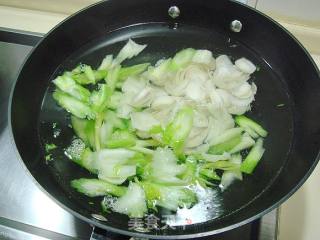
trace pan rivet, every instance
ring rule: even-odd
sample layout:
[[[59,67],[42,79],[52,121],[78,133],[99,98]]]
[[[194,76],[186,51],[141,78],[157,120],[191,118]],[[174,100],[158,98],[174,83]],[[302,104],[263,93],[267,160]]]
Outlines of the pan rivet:
[[[230,24],[230,30],[234,32],[240,32],[242,29],[242,23],[238,20],[233,20]]]
[[[169,16],[174,19],[180,16],[180,9],[176,6],[171,6],[168,11]]]
[[[107,221],[107,220],[104,216],[97,214],[91,214],[91,216],[97,220],[102,221]]]

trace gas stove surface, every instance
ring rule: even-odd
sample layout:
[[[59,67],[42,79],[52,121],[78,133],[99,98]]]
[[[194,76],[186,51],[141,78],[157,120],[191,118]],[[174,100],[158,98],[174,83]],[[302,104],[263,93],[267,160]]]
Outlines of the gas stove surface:
[[[27,171],[19,157],[15,149],[13,141],[10,136],[7,118],[7,113],[10,91],[14,81],[24,60],[37,42],[41,39],[41,35],[33,33],[12,31],[8,29],[0,29],[0,167],[0,239],[21,239],[25,240],[34,239],[57,239],[61,240],[68,239],[114,239],[111,237],[106,237],[108,234],[97,231],[92,235],[92,227],[88,224],[70,214],[59,206],[53,201],[38,187],[36,182]],[[226,240],[240,239],[245,240],[271,240],[276,239],[277,225],[277,209],[259,220],[234,230],[216,236],[204,238],[215,240],[215,239]]]

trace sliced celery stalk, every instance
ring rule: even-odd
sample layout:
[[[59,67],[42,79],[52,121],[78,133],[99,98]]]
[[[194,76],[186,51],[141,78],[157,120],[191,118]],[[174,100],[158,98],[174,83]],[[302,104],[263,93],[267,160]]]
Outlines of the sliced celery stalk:
[[[249,129],[249,132],[248,132],[251,136],[250,131],[251,130],[255,132],[262,137],[266,137],[268,133],[263,127],[256,122],[249,118],[243,115],[240,115],[235,117],[235,121],[237,124],[245,129]],[[253,135],[252,137],[254,137]]]
[[[137,139],[136,139],[135,135],[128,131],[124,130],[118,130],[113,133],[112,133],[110,137],[106,142],[106,147],[109,148],[115,148],[126,147],[124,148],[135,146],[136,144]]]
[[[243,129],[238,127],[236,128],[234,128],[228,129],[222,133],[222,134],[215,138],[208,144],[212,145],[216,145],[225,142],[234,138],[238,136],[240,136],[243,131]]]
[[[240,143],[238,144],[230,150],[230,152],[231,154],[239,152],[245,149],[247,149],[253,146],[255,143],[254,139],[250,137],[250,135],[245,133],[245,134],[242,135]]]
[[[105,80],[107,84],[113,92],[116,87],[117,82],[119,79],[119,75],[121,67],[122,66],[118,65],[117,66],[111,69],[108,74]]]
[[[118,199],[113,206],[113,210],[117,212],[125,214],[133,218],[142,218],[147,211],[146,198],[145,193],[141,186],[140,186],[136,183],[130,182],[128,188],[128,189],[125,194]]]
[[[231,139],[213,146],[210,147],[208,153],[213,154],[223,154],[225,152],[229,152],[231,150],[241,142],[241,135],[239,135]]]
[[[265,151],[265,150],[263,147],[263,139],[261,138],[259,138],[244,160],[241,166],[240,170],[245,173],[250,174],[252,173],[261,159]]]
[[[91,95],[90,100],[92,107],[93,110],[98,113],[104,111],[108,103],[109,99],[112,94],[112,89],[106,84],[99,84],[99,90],[97,91],[93,91]]]
[[[226,171],[231,170],[239,170],[239,165],[237,164],[235,164],[229,161],[216,161],[218,162],[208,163],[204,164],[202,168],[203,169],[218,169]]]
[[[155,205],[163,207],[170,210],[175,211],[180,207],[185,207],[189,208],[198,201],[195,193],[191,190],[186,187],[182,186],[168,186],[160,184],[149,182],[140,182],[146,194],[146,199],[149,201],[154,201]]]
[[[78,84],[70,77],[66,75],[64,75],[56,78],[53,82],[60,90],[81,101],[86,102],[90,101],[89,100],[90,95],[90,91]]]
[[[103,79],[107,76],[108,72],[107,70],[98,70],[94,71],[95,82],[97,82]]]
[[[221,178],[221,182],[219,186],[223,192],[225,190],[237,179],[240,180],[242,180],[242,174],[240,170],[240,166],[242,161],[242,158],[240,154],[236,154],[231,156],[230,162],[238,165],[239,167],[239,169],[235,170],[224,171],[224,172]]]
[[[78,137],[83,140],[86,145],[92,147],[96,146],[95,145],[94,136],[94,127],[95,123],[94,120],[81,119],[77,117],[73,116],[71,116],[71,122],[73,129]]]
[[[193,124],[193,116],[194,114],[192,108],[188,107],[182,109],[177,113],[172,122],[168,124],[164,131],[163,138],[164,142],[174,148],[175,152],[179,154],[182,150],[184,143],[190,132]]]
[[[95,114],[89,106],[85,103],[77,99],[76,99],[69,95],[59,90],[58,90],[53,93],[53,97],[57,102],[58,104],[69,112],[76,116],[80,118],[84,118],[93,119],[95,118]]]
[[[107,70],[111,67],[113,60],[113,55],[106,55],[104,59],[102,61],[99,67],[98,66],[98,70]]]
[[[147,69],[150,64],[151,63],[141,63],[143,64],[139,64],[128,67],[125,67],[120,70],[119,76],[119,80],[121,81],[126,79],[130,76],[134,76],[139,74],[143,72]]]
[[[129,39],[125,46],[122,48],[113,62],[113,64],[121,64],[124,60],[129,59],[130,59],[135,56],[136,56],[141,52],[148,46],[146,45],[142,45],[138,44],[132,40],[130,39]]]
[[[221,179],[213,169],[201,169],[200,172],[201,175],[203,175],[208,178],[214,180],[219,180]]]
[[[97,179],[93,179],[79,178],[81,179],[72,180],[71,182],[71,186],[77,190],[77,191],[86,195],[90,197],[94,197],[103,196],[110,194],[118,197],[122,196],[126,193],[127,189],[126,187],[120,186],[115,185],[102,180]]]

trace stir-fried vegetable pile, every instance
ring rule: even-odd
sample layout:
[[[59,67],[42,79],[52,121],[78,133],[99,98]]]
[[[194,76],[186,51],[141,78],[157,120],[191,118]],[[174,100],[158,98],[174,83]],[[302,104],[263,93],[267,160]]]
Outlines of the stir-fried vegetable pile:
[[[209,50],[183,49],[171,58],[159,60],[153,67],[149,62],[127,67],[121,65],[125,60],[133,58],[146,48],[146,45],[139,45],[130,39],[117,56],[107,55],[96,71],[89,65],[82,64],[58,77],[53,82],[57,87],[52,96],[60,106],[71,113],[71,123],[77,137],[65,151],[70,159],[98,177],[94,179],[76,179],[70,183],[76,190],[90,197],[107,196],[117,197],[115,201],[107,206],[103,200],[103,207],[134,217],[141,217],[150,209],[156,210],[161,207],[174,211],[181,207],[191,208],[197,201],[197,195],[194,186],[206,188],[217,186],[224,190],[236,179],[242,180],[242,173],[251,174],[264,154],[263,139],[268,133],[257,123],[243,115],[250,107],[257,90],[256,84],[248,82],[250,75],[256,71],[255,65],[245,58],[241,58],[232,63],[228,56],[222,55],[215,59]]]

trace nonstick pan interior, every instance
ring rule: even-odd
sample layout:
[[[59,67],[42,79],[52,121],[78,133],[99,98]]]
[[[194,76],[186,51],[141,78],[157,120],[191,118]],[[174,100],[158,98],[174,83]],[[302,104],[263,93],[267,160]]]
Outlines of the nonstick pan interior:
[[[126,65],[145,62],[153,62],[164,57],[169,57],[179,50],[189,47],[200,49],[210,49],[217,56],[221,54],[227,54],[235,59],[245,57],[251,60],[260,68],[252,77],[258,87],[258,93],[252,109],[249,115],[261,122],[268,130],[270,134],[266,139],[265,146],[267,150],[264,158],[253,175],[246,176],[242,182],[237,182],[223,193],[216,187],[213,192],[211,201],[197,205],[193,208],[178,214],[175,224],[184,225],[191,222],[197,224],[207,221],[221,221],[225,216],[234,214],[239,210],[257,199],[261,193],[267,189],[275,180],[286,161],[292,137],[292,118],[290,98],[285,83],[255,51],[244,44],[230,39],[216,32],[189,26],[179,26],[174,32],[166,24],[146,24],[125,28],[111,33],[105,38],[99,39],[88,44],[72,55],[60,66],[52,77],[53,78],[66,70],[70,70],[80,63],[85,63],[97,67],[102,58],[107,54],[118,52],[129,37],[140,43],[149,44],[144,52],[133,60],[126,62]],[[91,213],[101,213],[100,202],[102,198],[87,198],[70,188],[70,180],[82,177],[94,177],[69,160],[64,153],[66,147],[70,145],[74,137],[73,130],[69,127],[70,121],[69,114],[59,107],[52,98],[54,87],[51,83],[43,101],[40,118],[40,137],[43,143],[55,143],[58,147],[52,156],[53,160],[48,163],[51,175],[56,183],[60,185],[64,193],[74,200],[82,210]],[[109,224],[113,224],[119,228],[127,229],[129,220],[126,216],[111,212],[106,215]],[[59,136],[55,137],[57,132],[61,132]],[[157,217],[161,219],[161,212]]]
[[[271,21],[254,11],[234,3],[226,1],[211,2],[203,0],[173,1],[160,0],[114,1],[110,0],[92,7],[76,15],[49,34],[39,45],[27,60],[19,76],[12,94],[10,119],[14,141],[24,163],[41,188],[62,206],[77,216],[97,226],[123,234],[150,237],[178,239],[212,234],[231,229],[259,217],[282,202],[297,189],[311,172],[317,161],[318,150],[320,146],[320,124],[317,118],[320,113],[320,86],[319,75],[312,61],[301,46],[282,29]],[[254,74],[254,80],[258,87],[258,93],[249,115],[259,122],[270,132],[265,141],[266,154],[253,175],[246,176],[242,182],[235,182],[229,189],[222,193],[217,189],[213,192],[213,201],[200,212],[191,212],[191,222],[196,224],[142,233],[128,229],[128,220],[126,216],[111,212],[105,216],[108,221],[100,221],[93,218],[92,213],[100,213],[99,199],[89,199],[73,191],[69,185],[69,180],[81,177],[93,177],[67,159],[63,152],[63,148],[69,145],[73,137],[73,131],[69,126],[69,115],[55,104],[51,96],[53,87],[50,81],[65,70],[70,70],[80,62],[86,63],[96,67],[105,55],[117,52],[129,37],[140,43],[148,43],[147,49],[134,60],[126,62],[127,65],[148,61],[155,62],[158,58],[171,56],[182,48],[189,47],[212,50],[215,55],[227,54],[234,58],[246,57],[259,66],[259,71]],[[53,154],[53,160],[46,164],[43,149],[43,143],[54,143],[60,147]],[[173,4],[178,4],[182,12],[180,20],[172,21],[167,19],[167,9]],[[232,33],[229,28],[230,20],[239,19],[244,25],[241,33]],[[53,133],[60,130],[60,135],[55,138]],[[55,122],[56,128],[52,129]]]

